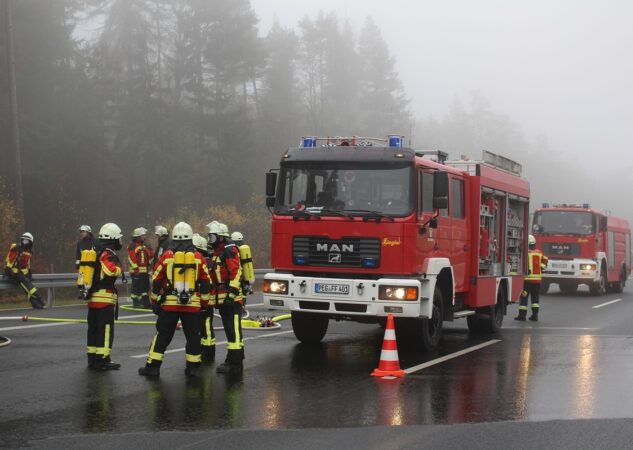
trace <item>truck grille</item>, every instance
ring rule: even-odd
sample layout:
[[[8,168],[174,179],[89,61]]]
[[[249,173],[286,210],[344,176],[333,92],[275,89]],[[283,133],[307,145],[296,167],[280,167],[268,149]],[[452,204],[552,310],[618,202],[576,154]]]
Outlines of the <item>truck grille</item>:
[[[380,266],[380,240],[376,238],[367,238],[345,237],[339,240],[332,240],[324,237],[308,236],[299,236],[293,238],[293,257],[295,265],[318,266],[353,267],[376,268]]]
[[[576,243],[543,243],[542,248],[543,253],[547,255],[556,256],[569,256],[571,257],[580,255],[580,246]]]

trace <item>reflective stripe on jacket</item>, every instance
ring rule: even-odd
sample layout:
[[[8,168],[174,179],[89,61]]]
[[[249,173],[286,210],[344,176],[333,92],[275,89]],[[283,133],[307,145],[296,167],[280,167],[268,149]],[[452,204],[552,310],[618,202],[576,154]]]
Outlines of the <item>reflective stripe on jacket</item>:
[[[242,272],[238,248],[233,244],[229,244],[215,249],[211,257],[211,266],[209,270],[212,284],[211,293],[211,300],[212,304],[218,305],[222,304],[230,288],[235,293],[236,301],[242,302],[244,297],[240,296],[241,288],[241,278]]]
[[[91,294],[90,298],[88,302],[88,307],[92,309],[100,309],[117,303],[118,296],[115,287],[117,277],[121,276],[123,271],[118,257],[115,252],[109,249],[104,249],[99,256],[99,277],[93,285],[94,290]]]
[[[10,249],[5,259],[5,267],[11,270],[15,275],[20,271],[25,275],[29,274],[31,267],[31,257],[32,255],[30,251],[22,248],[19,244],[13,243],[10,247]]]
[[[128,266],[131,274],[141,274],[148,273],[150,266],[153,253],[151,248],[143,243],[132,241],[128,246]]]
[[[547,266],[548,258],[539,250],[533,250],[528,252],[528,272],[525,277],[525,281],[529,283],[540,283],[542,279],[542,272]]]

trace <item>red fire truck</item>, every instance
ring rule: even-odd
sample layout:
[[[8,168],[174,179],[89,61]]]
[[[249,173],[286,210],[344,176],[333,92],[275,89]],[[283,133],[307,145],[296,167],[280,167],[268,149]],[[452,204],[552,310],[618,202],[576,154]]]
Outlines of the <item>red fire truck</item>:
[[[525,271],[529,209],[529,184],[520,174],[521,166],[510,160],[485,151],[481,161],[446,161],[446,154],[439,151],[418,151],[403,147],[403,137],[391,135],[388,139],[348,138],[303,138],[300,147],[289,149],[282,155],[280,169],[267,173],[267,205],[272,208],[272,265],[275,272],[266,274],[263,286],[265,305],[272,309],[291,310],[293,331],[299,340],[306,343],[320,342],[326,333],[330,319],[382,324],[389,313],[395,315],[397,334],[425,350],[436,348],[441,336],[443,322],[466,316],[469,329],[474,332],[497,332],[502,325],[507,303],[518,301]]]
[[[568,204],[555,205],[543,204],[543,207],[535,211],[533,221],[533,233],[538,246],[549,259],[548,267],[542,274],[543,280],[541,286],[543,293],[547,292],[550,284],[557,283],[564,294],[574,294],[580,284],[588,285],[592,295],[602,295],[608,290],[621,293],[631,270],[631,231],[627,220],[610,216],[600,211],[590,208],[589,204],[576,205]]]

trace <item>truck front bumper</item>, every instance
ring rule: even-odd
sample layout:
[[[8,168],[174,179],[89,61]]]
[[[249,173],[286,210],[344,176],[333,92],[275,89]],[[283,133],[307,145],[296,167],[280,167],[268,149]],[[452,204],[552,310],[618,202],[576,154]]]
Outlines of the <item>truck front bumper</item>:
[[[281,273],[269,273],[265,275],[265,280],[280,282],[277,286],[286,285],[286,293],[265,292],[263,296],[264,305],[271,309],[311,312],[343,317],[355,316],[368,317],[385,317],[389,314],[399,317],[422,318],[429,318],[432,313],[432,290],[435,285],[428,280],[385,278],[375,279],[346,279],[303,276]],[[417,287],[419,297],[415,300],[380,300],[379,295],[380,286],[407,287]]]
[[[600,277],[600,269],[596,261],[589,259],[574,259],[572,260],[549,260],[547,268],[543,271],[542,276],[544,281],[555,283],[559,281],[572,281],[576,280],[580,283],[590,283],[598,281]]]

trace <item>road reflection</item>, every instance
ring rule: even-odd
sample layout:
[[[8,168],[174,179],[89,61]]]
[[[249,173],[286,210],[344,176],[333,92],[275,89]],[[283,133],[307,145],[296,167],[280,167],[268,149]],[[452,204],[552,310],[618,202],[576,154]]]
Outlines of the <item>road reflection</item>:
[[[576,393],[575,416],[579,418],[590,418],[594,416],[594,409],[596,400],[595,395],[595,387],[596,377],[594,373],[596,361],[595,362],[596,348],[596,341],[594,336],[587,335],[578,337],[577,344],[577,361],[576,370],[574,375],[576,387]]]

